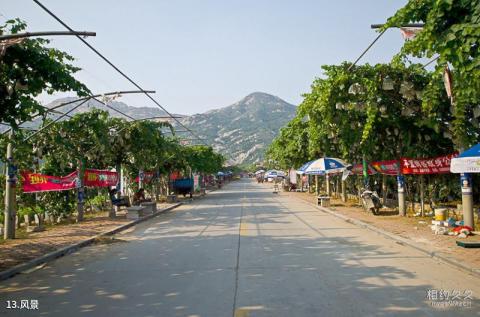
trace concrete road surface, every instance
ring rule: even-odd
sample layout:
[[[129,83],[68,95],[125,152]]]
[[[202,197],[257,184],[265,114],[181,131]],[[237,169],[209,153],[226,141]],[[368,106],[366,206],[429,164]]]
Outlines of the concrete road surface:
[[[184,206],[139,225],[127,232],[116,236],[116,242],[93,245],[41,268],[0,283],[0,316],[116,316],[189,316],[193,317],[234,316],[276,316],[479,316],[480,280],[367,230],[359,228],[323,212],[302,201],[271,193],[271,185],[258,185],[249,179],[232,183],[203,199]],[[21,300],[38,301],[38,310],[6,309],[15,300],[20,307]]]

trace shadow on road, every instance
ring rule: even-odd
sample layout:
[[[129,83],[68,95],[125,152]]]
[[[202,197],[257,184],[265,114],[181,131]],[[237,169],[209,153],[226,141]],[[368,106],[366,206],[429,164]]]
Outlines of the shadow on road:
[[[327,215],[303,205],[292,211],[270,193],[250,183],[235,183],[186,208],[163,215],[121,237],[127,243],[95,245],[55,262],[40,270],[2,282],[0,300],[39,299],[39,316],[231,316],[236,291],[236,307],[253,307],[249,316],[385,316],[466,315],[479,310],[459,309],[444,311],[430,308],[426,291],[435,287],[422,279],[415,272],[399,268],[395,263],[409,258],[394,249],[387,251],[384,246],[361,243],[358,238],[358,229],[349,225],[320,228],[313,226],[302,218],[306,214],[327,219]],[[0,314],[11,316],[27,316],[30,312],[2,308]],[[239,239],[241,220],[247,215],[254,220]],[[330,236],[329,232],[339,229],[349,233],[342,236]],[[289,227],[290,217],[298,219],[297,225]],[[418,259],[424,256],[410,256]]]

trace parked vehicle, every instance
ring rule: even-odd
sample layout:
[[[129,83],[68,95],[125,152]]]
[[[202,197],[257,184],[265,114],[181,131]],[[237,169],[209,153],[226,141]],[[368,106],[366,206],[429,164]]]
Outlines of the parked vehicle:
[[[366,212],[371,211],[374,215],[378,215],[379,211],[382,206],[380,199],[376,191],[365,190],[361,195],[363,208],[364,208]]]
[[[173,181],[173,189],[176,194],[181,194],[185,197],[188,193],[190,196],[190,198],[192,198],[193,192],[194,182],[193,178],[181,178]]]

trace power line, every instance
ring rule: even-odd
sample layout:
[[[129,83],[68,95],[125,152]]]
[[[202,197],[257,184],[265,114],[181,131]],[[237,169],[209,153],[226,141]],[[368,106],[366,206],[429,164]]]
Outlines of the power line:
[[[108,106],[108,102],[103,102],[99,100],[95,97],[93,97],[91,98],[98,102],[99,102],[105,106],[106,107],[126,117],[132,120],[134,120],[136,119],[130,116],[131,115],[126,114],[123,112],[109,105]]]
[[[71,109],[64,113],[60,116],[40,129],[36,131],[36,132],[24,139],[24,141],[26,141],[32,137],[40,133],[44,130],[49,127],[53,124],[57,122],[64,117],[67,116],[76,109],[87,102],[92,98],[108,107],[107,103],[103,103],[96,98],[97,95],[92,95],[91,97],[83,98],[81,99],[83,99],[80,103],[76,105]],[[119,96],[123,94],[142,93],[144,91],[123,91],[119,92],[103,94],[103,96],[110,95],[114,94]],[[50,108],[50,110],[61,107],[66,106],[66,105],[72,103],[70,102],[62,104],[61,104],[53,108]],[[119,112],[130,118],[133,118],[129,116],[118,110],[114,109],[114,110]],[[74,101],[78,103],[78,100]]]
[[[106,96],[117,95],[122,95],[126,94],[139,93],[139,91],[133,90],[130,90],[126,91],[120,91],[112,92],[101,94],[93,95],[86,97],[78,98],[74,100],[68,102],[62,103],[56,106],[49,108],[41,105],[39,106],[47,110],[47,113],[56,113],[67,116],[72,119],[72,116],[68,116],[70,115],[64,113],[57,110],[56,109],[78,102],[84,101],[88,101],[89,99]],[[40,116],[40,114],[38,114],[27,120],[23,121],[17,125],[19,126],[36,118]],[[146,91],[150,93],[155,93],[155,91]],[[6,134],[9,130],[6,131],[1,134]],[[143,93],[144,91],[145,90],[141,91]]]
[[[428,66],[440,58],[440,55],[436,57],[431,60],[423,65],[422,67],[424,68]]]
[[[173,117],[167,116],[152,116],[154,117],[149,117],[137,119],[137,121],[144,120],[161,119],[168,119]],[[174,118],[182,118],[181,116],[177,116]]]
[[[351,70],[352,67],[356,65],[356,64],[368,51],[383,35],[386,31],[388,29],[384,29],[369,45],[354,62],[353,64],[349,66],[348,70]],[[422,28],[424,27],[424,23],[409,23],[411,24],[406,24],[399,27],[401,28]],[[373,29],[378,29],[384,27],[385,24],[372,24],[371,27]],[[437,58],[428,63],[422,66],[424,67],[428,66],[431,62],[435,61],[438,57]]]
[[[122,71],[116,66],[107,58],[80,36],[76,37],[81,41],[101,58],[132,84],[141,91],[152,101],[161,109],[171,117],[179,124],[184,128],[190,132],[195,138],[201,139],[190,129],[183,124],[176,118],[173,117],[171,113],[166,110],[161,104],[148,93],[139,85],[132,79]],[[39,6],[67,29],[72,32],[74,32],[72,28],[69,26],[51,11],[47,8],[41,3],[37,0],[32,0]]]
[[[349,66],[348,71],[350,71],[356,64],[368,51],[380,38],[386,31],[386,29],[382,31],[369,45],[361,54],[354,62],[354,63]]]
[[[81,101],[85,100],[107,96],[116,95],[121,95],[135,93],[139,93],[139,91],[137,90],[129,90],[127,91],[116,91],[107,93],[92,95],[91,93],[88,97],[77,98],[73,100],[68,102],[63,103],[48,109],[54,110],[65,106],[71,104]],[[146,90],[142,90],[140,92],[145,93],[143,92],[151,93],[155,93],[155,91]]]
[[[84,100],[84,101],[80,103],[65,113],[54,120],[48,123],[47,125],[36,131],[32,134],[27,137],[23,140],[24,142],[28,140],[36,135],[40,133],[49,127],[53,124],[57,122],[64,117],[88,101],[89,100]]]

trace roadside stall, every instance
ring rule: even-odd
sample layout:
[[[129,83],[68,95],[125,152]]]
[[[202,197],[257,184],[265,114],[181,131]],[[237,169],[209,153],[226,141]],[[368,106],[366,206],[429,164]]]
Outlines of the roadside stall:
[[[340,159],[336,158],[321,158],[312,162],[305,170],[305,174],[310,175],[315,175],[316,181],[316,185],[317,203],[318,203],[325,207],[329,206],[330,202],[330,197],[331,193],[330,186],[330,175],[335,174],[342,173],[350,165]],[[326,189],[325,195],[320,195],[318,180],[318,175],[325,175]]]

